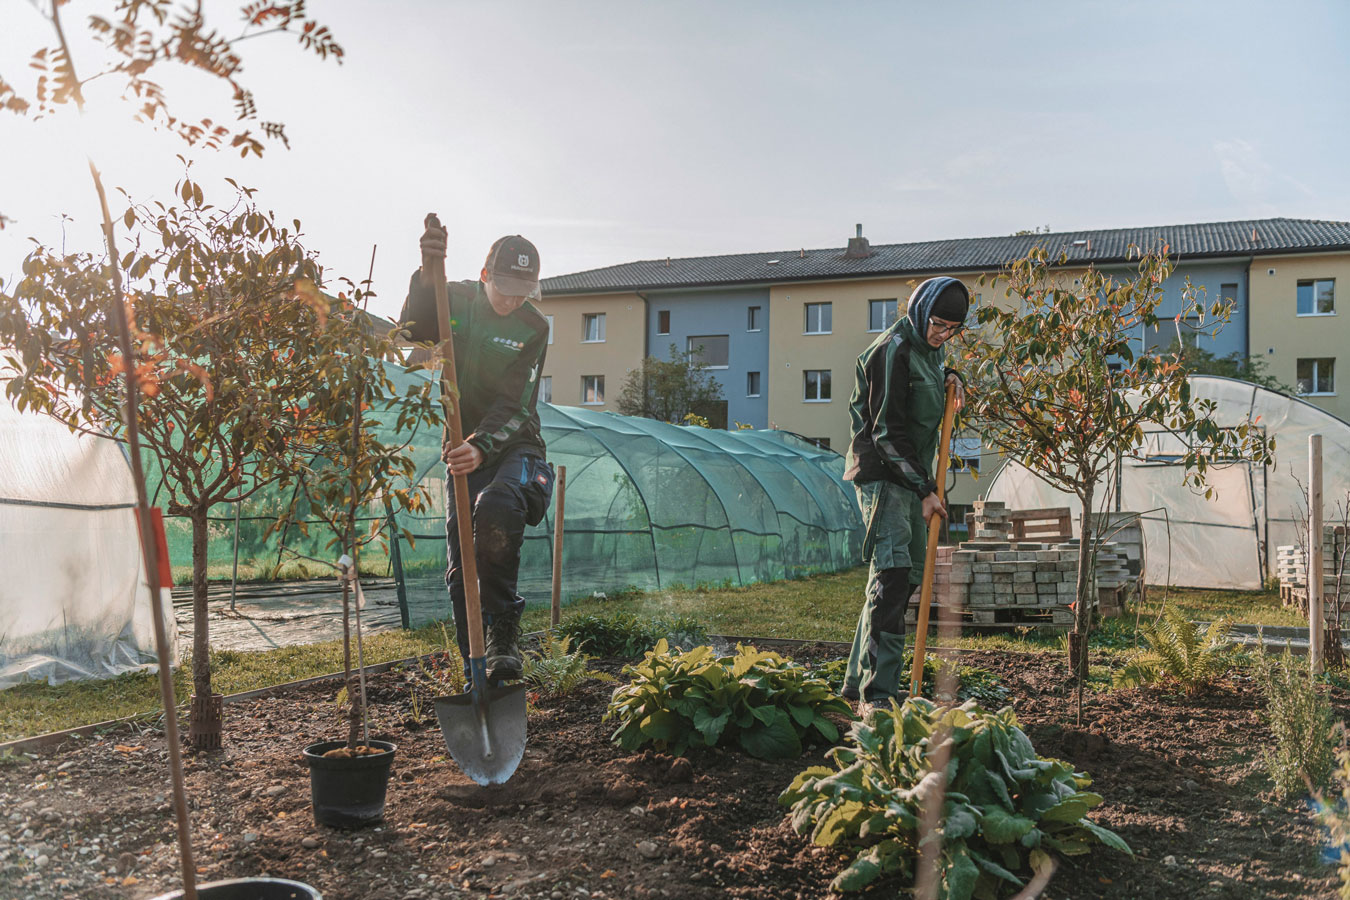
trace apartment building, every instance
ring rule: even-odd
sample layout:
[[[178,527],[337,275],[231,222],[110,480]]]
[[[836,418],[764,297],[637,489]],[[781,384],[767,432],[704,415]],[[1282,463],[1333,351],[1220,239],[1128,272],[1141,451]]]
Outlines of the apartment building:
[[[553,318],[555,340],[543,374],[552,380],[553,403],[587,402],[608,409],[624,378],[645,356],[697,351],[713,369],[727,399],[727,421],[790,430],[843,452],[849,438],[847,408],[856,356],[905,309],[914,287],[926,277],[945,273],[963,279],[977,303],[1005,301],[1002,290],[990,286],[987,279],[1038,245],[1065,259],[1058,276],[1072,281],[1089,265],[1121,277],[1129,275],[1136,248],[1167,246],[1176,268],[1163,287],[1162,328],[1139,330],[1140,347],[1164,347],[1181,338],[1220,356],[1266,354],[1273,373],[1330,412],[1350,420],[1350,406],[1336,389],[1336,358],[1350,356],[1350,324],[1336,313],[1336,285],[1350,286],[1350,222],[1273,218],[1269,219],[871,245],[860,227],[843,247],[634,262],[545,279],[540,309]],[[1227,325],[1208,317],[1178,318],[1187,291],[1234,301],[1234,311]],[[952,501],[962,504],[977,496],[979,485],[963,472],[952,489]],[[956,452],[976,457],[978,438],[961,434]],[[603,313],[609,329],[598,348],[590,321]],[[604,395],[593,393],[596,375],[602,379]],[[624,337],[614,343],[616,322]]]

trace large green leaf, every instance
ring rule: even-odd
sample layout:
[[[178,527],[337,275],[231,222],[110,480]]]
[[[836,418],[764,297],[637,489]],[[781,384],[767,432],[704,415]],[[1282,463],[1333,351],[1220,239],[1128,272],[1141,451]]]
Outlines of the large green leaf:
[[[979,877],[979,869],[969,855],[964,842],[951,846],[949,861],[945,870],[946,892],[947,900],[971,900]]]
[[[740,733],[740,744],[749,755],[767,759],[785,759],[800,756],[802,749],[801,741],[787,714],[775,708],[776,715],[769,724],[759,724]]]
[[[980,831],[988,842],[994,844],[1005,844],[1017,841],[1035,827],[1035,822],[1027,817],[1015,815],[1000,807],[994,806],[984,806],[980,819]]]
[[[707,746],[715,746],[729,718],[729,710],[723,710],[717,712],[704,708],[696,709],[692,717],[694,726],[702,735]]]
[[[1123,839],[1113,831],[1095,823],[1085,817],[1078,823],[1099,840],[1102,844],[1133,856],[1133,851]]]

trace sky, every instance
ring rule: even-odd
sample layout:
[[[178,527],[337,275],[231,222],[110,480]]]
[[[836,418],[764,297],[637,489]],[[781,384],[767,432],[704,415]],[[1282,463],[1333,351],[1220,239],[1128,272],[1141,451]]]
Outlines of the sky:
[[[170,200],[186,154],[209,198],[228,200],[227,176],[258,190],[257,201],[284,221],[296,219],[329,274],[364,279],[375,247],[373,311],[396,316],[413,269],[424,214],[436,210],[449,228],[448,274],[473,279],[495,237],[520,232],[538,245],[545,277],[642,259],[843,246],[858,222],[873,244],[1002,234],[1047,225],[1058,231],[1280,216],[1350,220],[1350,5],[1341,0],[1268,2],[850,2],[460,0],[309,0],[309,14],[332,31],[346,53],[341,65],[303,52],[291,35],[266,36],[237,45],[262,118],[285,122],[291,146],[271,145],[262,159],[193,149],[135,123],[108,82],[90,85],[90,130],[66,115],[35,122],[0,112],[0,213],[14,220],[0,234],[0,281],[14,278],[34,240],[59,249],[98,249],[98,205],[83,157],[88,151],[109,181],[139,200]],[[53,40],[30,0],[0,0],[0,77],[30,90],[29,54]],[[171,106],[190,117],[230,118],[229,91],[220,83],[166,69],[163,81]],[[112,0],[75,0],[63,8],[77,63],[94,72],[84,16],[112,8]],[[238,28],[240,3],[207,2],[208,20],[229,34]],[[113,216],[127,204],[115,194]]]

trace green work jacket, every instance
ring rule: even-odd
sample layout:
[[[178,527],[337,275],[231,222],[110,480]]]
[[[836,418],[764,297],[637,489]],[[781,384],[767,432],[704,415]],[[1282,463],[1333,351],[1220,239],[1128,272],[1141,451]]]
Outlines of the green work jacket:
[[[535,446],[543,454],[544,446],[537,406],[539,380],[548,344],[548,321],[528,300],[510,315],[501,316],[493,309],[480,282],[449,282],[450,317],[460,397],[461,421],[466,440],[484,453],[484,465],[493,465],[506,449],[521,445]],[[400,321],[413,341],[435,343],[439,340],[434,290],[422,284],[419,272],[414,271]]]

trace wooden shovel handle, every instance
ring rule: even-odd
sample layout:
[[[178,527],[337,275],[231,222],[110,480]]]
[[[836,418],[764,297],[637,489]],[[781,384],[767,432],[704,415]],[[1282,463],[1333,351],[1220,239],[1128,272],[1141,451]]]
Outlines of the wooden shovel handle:
[[[436,350],[441,360],[440,384],[445,416],[444,444],[454,448],[463,444],[463,436],[448,292],[443,258],[423,261],[423,276],[432,280],[435,297],[439,343]],[[472,508],[466,475],[452,475],[462,577],[465,599],[470,658],[483,658],[485,650],[473,533]],[[442,227],[434,212],[425,218],[425,227]]]
[[[911,696],[921,696],[927,634],[933,590],[941,515],[935,512],[929,520],[919,611],[917,619],[911,683]],[[938,499],[945,501],[945,485],[948,466],[955,410],[954,402],[956,386],[949,384],[946,389],[945,405],[938,454],[938,464],[935,477]]]

